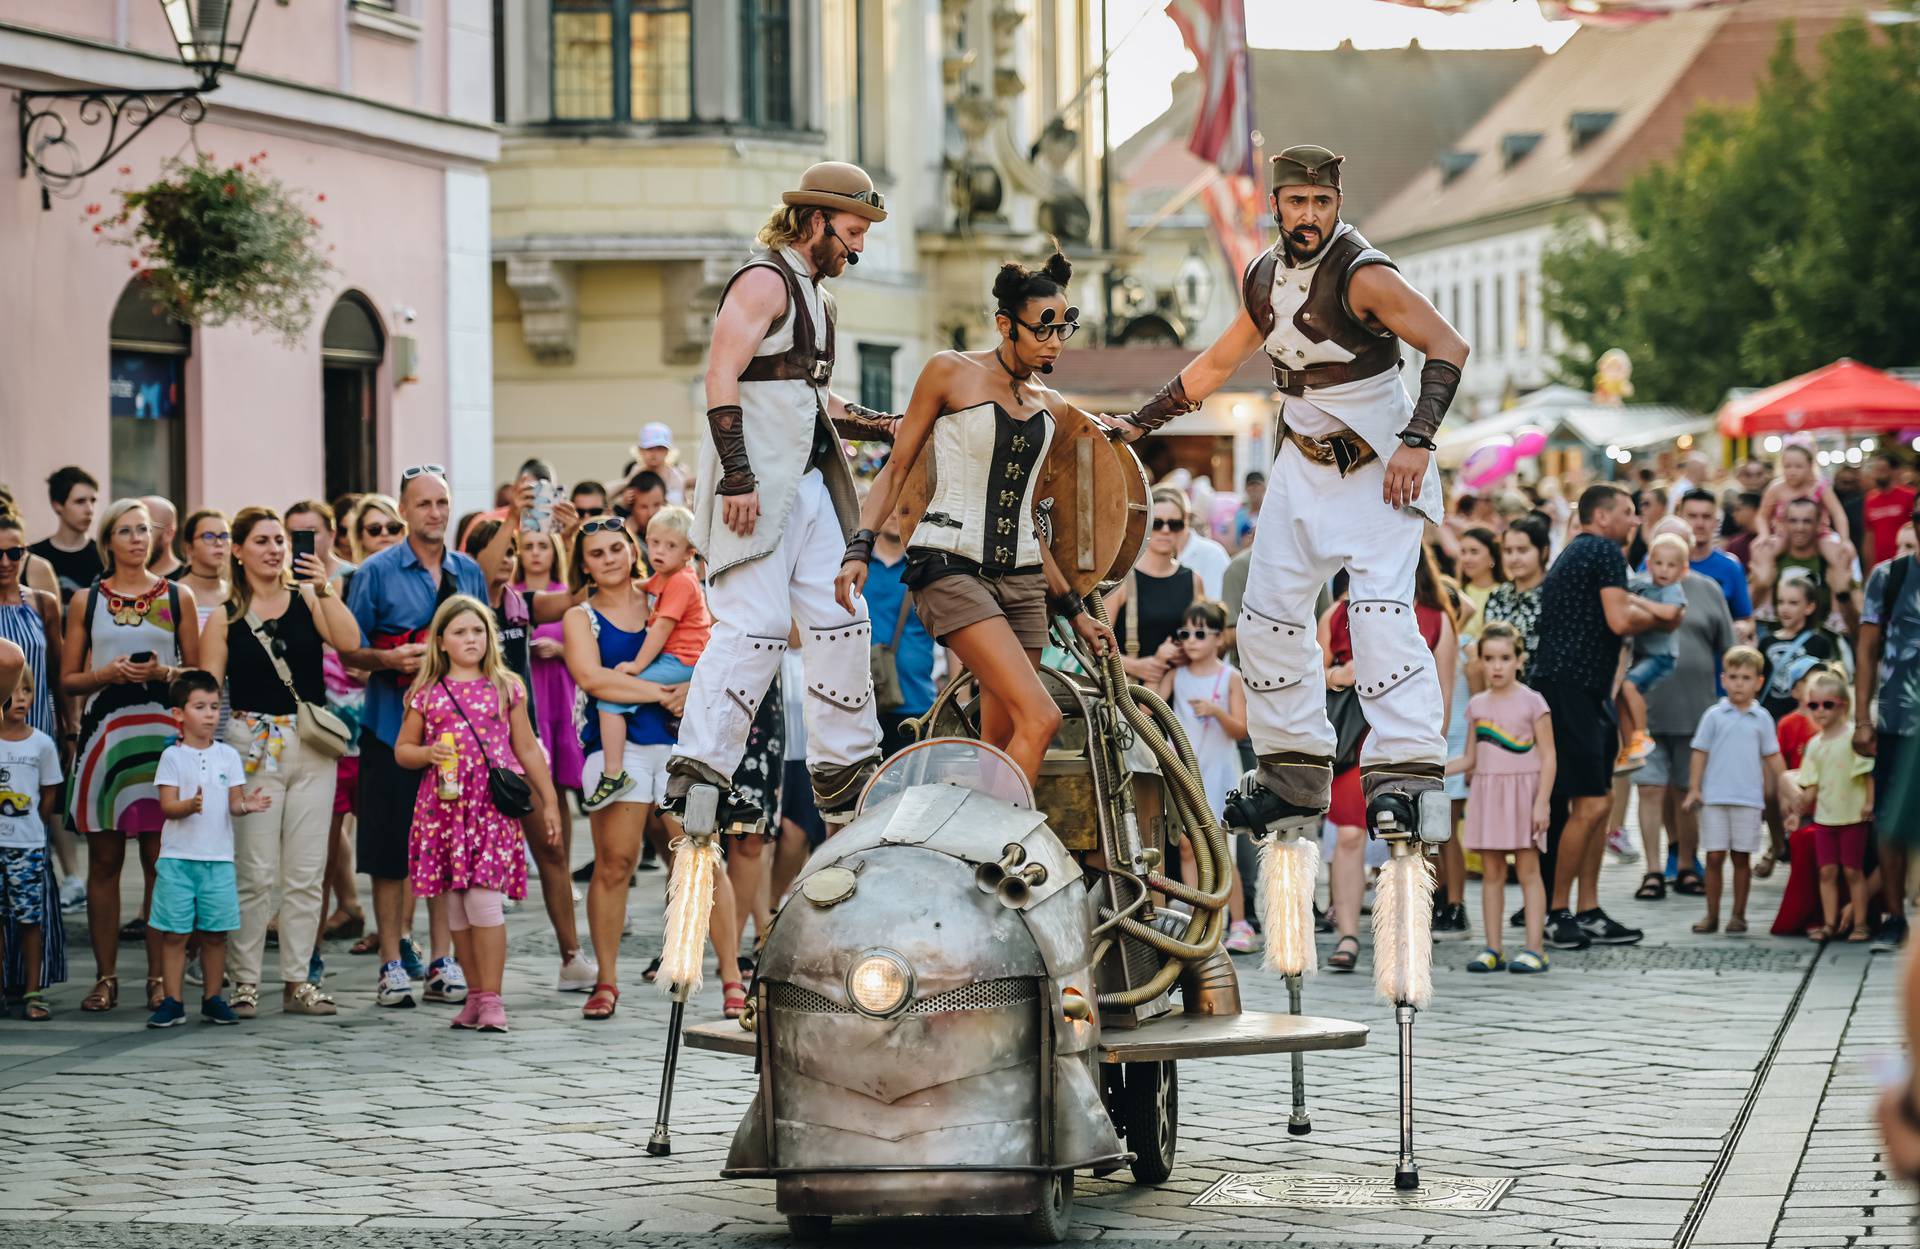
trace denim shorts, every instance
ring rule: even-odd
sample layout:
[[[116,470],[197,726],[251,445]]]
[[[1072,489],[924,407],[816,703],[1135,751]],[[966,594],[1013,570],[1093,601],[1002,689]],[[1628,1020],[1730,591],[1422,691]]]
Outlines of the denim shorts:
[[[240,922],[235,865],[232,861],[214,861],[162,858],[157,863],[149,926],[160,931],[179,934],[195,932],[223,933],[239,929]]]
[[[693,666],[674,656],[662,653],[637,675],[639,679],[663,685],[684,684],[690,682],[694,670]],[[637,704],[627,704],[595,699],[593,705],[597,711],[623,715],[629,714],[637,710]]]
[[[1669,675],[1675,669],[1676,659],[1674,654],[1648,654],[1634,661],[1626,673],[1626,680],[1631,681],[1643,696],[1655,685]]]
[[[45,896],[46,850],[42,847],[0,847],[0,923],[9,922],[21,925],[39,925],[45,923]]]

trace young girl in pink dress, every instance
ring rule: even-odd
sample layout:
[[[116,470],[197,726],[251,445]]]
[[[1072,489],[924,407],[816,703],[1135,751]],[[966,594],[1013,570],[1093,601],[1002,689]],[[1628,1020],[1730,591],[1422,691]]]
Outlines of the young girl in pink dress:
[[[450,1026],[492,1032],[508,1031],[500,991],[506,954],[503,899],[525,897],[527,874],[521,822],[500,812],[493,803],[488,775],[490,766],[522,773],[531,785],[543,837],[559,838],[560,813],[546,760],[528,718],[525,687],[503,662],[491,609],[476,599],[458,594],[442,604],[430,625],[427,652],[407,696],[407,711],[394,750],[401,767],[423,768],[408,851],[411,883],[417,896],[448,895],[448,916],[458,960],[471,976],[472,993]],[[449,780],[457,783],[457,795],[442,796]]]
[[[1447,764],[1447,772],[1467,775],[1470,785],[1462,845],[1482,855],[1483,921],[1488,944],[1467,966],[1468,972],[1485,973],[1505,969],[1517,974],[1545,973],[1549,963],[1543,951],[1545,900],[1539,857],[1544,846],[1555,767],[1554,739],[1545,698],[1518,681],[1523,649],[1517,631],[1504,621],[1486,625],[1476,646],[1488,687],[1466,703],[1469,738],[1465,754]],[[1501,951],[1508,853],[1512,853],[1523,896],[1527,948],[1509,964]]]

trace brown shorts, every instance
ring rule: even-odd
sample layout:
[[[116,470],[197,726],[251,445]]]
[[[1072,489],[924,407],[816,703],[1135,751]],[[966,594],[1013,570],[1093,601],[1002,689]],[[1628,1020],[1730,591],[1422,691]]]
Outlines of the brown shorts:
[[[912,593],[915,610],[930,636],[943,643],[948,635],[965,627],[996,616],[1005,617],[1023,649],[1040,650],[1047,644],[1049,623],[1045,577],[1041,572],[1021,573],[993,579],[955,571]]]

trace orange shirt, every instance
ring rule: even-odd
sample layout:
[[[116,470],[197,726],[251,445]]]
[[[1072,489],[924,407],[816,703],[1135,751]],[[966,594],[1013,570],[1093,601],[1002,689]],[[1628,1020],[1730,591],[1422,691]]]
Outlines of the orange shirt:
[[[673,573],[656,573],[644,583],[652,604],[652,619],[668,618],[677,622],[662,652],[690,665],[697,663],[709,639],[712,621],[697,578],[690,564]]]

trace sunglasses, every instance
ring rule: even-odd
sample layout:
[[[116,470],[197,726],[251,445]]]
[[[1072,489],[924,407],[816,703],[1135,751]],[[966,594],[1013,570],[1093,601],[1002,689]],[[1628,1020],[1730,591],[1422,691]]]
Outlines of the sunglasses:
[[[1037,342],[1047,342],[1057,334],[1063,343],[1072,337],[1079,330],[1078,307],[1070,307],[1063,318],[1056,322],[1054,309],[1046,309],[1038,324],[1025,322],[1009,314],[1010,318],[1029,331]]]
[[[875,190],[870,191],[846,192],[822,192],[836,197],[870,205],[877,210],[885,211],[885,200],[883,194]]]
[[[364,524],[361,529],[362,537],[386,536],[395,537],[403,535],[406,530],[405,522],[395,521],[384,524],[376,521]]]
[[[623,528],[623,518],[609,516],[587,521],[580,526],[580,532],[583,536],[598,533],[619,530]]]
[[[591,507],[576,507],[576,513],[583,518],[590,518],[605,515],[608,509],[603,506],[595,506]]]
[[[446,470],[443,465],[429,463],[414,466],[404,470],[401,476],[401,480],[403,484],[425,475],[445,476]]]
[[[1183,532],[1186,527],[1186,520],[1180,519],[1155,518],[1150,522],[1153,531]]]
[[[196,540],[210,544],[231,543],[232,534],[228,531],[206,531],[196,535]]]
[[[27,556],[28,550],[24,547],[14,547],[0,550],[0,559],[9,562],[20,562]]]
[[[1811,710],[1837,710],[1843,708],[1846,704],[1839,700],[1828,699],[1824,700],[1810,700],[1807,705]]]
[[[1175,631],[1174,636],[1177,641],[1201,640],[1214,635],[1219,631],[1206,628],[1199,628],[1187,629],[1183,628]]]

